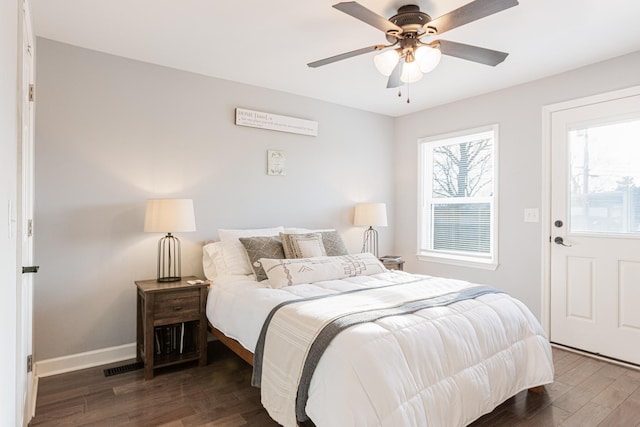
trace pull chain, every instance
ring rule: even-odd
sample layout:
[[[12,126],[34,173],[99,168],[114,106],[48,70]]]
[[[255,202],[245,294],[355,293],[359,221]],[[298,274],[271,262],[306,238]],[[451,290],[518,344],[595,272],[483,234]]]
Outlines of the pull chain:
[[[407,99],[406,101],[409,105],[410,101],[410,86],[407,82],[406,86],[407,88]],[[400,88],[397,95],[398,97],[402,97],[402,93]]]

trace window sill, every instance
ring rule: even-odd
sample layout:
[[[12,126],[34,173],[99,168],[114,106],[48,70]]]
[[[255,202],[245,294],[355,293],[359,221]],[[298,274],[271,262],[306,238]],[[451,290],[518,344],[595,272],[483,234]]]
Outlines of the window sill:
[[[445,264],[466,267],[490,270],[496,270],[498,267],[498,263],[491,260],[486,261],[462,257],[442,256],[431,254],[417,254],[418,260],[428,262]]]

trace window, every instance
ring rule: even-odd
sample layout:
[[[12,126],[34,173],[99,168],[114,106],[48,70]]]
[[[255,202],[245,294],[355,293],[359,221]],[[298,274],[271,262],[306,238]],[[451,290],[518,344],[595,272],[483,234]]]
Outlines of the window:
[[[420,172],[419,178],[420,200],[418,228],[419,232],[418,255],[427,260],[466,265],[479,266],[492,269],[497,267],[497,141],[498,125],[419,140]]]

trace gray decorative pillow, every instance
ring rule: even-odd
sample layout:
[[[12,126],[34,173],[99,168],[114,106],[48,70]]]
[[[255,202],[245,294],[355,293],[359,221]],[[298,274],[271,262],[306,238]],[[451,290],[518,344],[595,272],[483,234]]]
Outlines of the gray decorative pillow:
[[[349,254],[346,247],[340,235],[335,229],[331,231],[323,231],[321,232],[323,244],[326,251],[327,256],[341,256]]]
[[[260,281],[267,279],[267,276],[260,261],[260,258],[284,259],[285,257],[281,240],[278,236],[259,236],[257,237],[240,237],[239,239],[246,251],[249,262],[257,280]]]
[[[327,254],[323,244],[322,235],[318,233],[290,234],[280,233],[280,238],[282,242],[284,253],[286,258],[308,258],[322,256],[326,256]]]

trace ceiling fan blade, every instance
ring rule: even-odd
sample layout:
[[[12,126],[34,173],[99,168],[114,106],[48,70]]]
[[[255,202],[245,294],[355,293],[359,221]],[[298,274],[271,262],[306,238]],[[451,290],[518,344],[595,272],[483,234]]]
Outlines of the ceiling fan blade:
[[[476,0],[446,14],[432,20],[426,26],[436,28],[438,35],[455,28],[485,17],[515,6],[519,4],[517,0]]]
[[[314,68],[318,67],[349,58],[363,54],[375,51],[379,51],[390,46],[382,45],[374,45],[344,53],[313,62],[307,64],[309,67]]]
[[[504,61],[508,55],[508,53],[493,50],[475,46],[444,40],[438,40],[429,44],[436,48],[438,44],[442,54],[452,56],[486,65],[495,66]]]
[[[386,87],[389,88],[393,88],[401,86],[403,84],[401,80],[402,68],[403,68],[404,60],[400,59],[392,72],[389,77],[388,82]]]
[[[386,33],[391,32],[399,34],[403,32],[402,28],[394,24],[387,19],[366,8],[355,1],[348,2],[343,2],[333,5],[333,7],[376,28]]]

